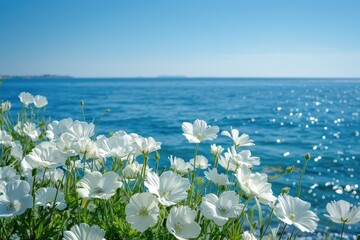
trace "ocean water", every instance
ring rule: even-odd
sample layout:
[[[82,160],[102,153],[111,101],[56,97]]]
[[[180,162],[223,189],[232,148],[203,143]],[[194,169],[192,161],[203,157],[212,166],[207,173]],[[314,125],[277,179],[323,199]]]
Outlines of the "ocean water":
[[[308,151],[312,157],[308,164],[307,170],[303,180],[302,199],[311,202],[312,208],[320,218],[318,232],[325,232],[331,223],[324,215],[326,203],[332,200],[344,199],[360,206],[360,175],[360,80],[356,79],[211,79],[171,78],[142,79],[5,79],[0,87],[0,99],[9,100],[13,103],[13,112],[21,110],[18,94],[23,91],[47,96],[49,103],[45,112],[52,120],[66,118],[83,119],[79,101],[84,100],[86,120],[95,122],[99,134],[120,130],[137,133],[143,136],[151,136],[163,143],[161,151],[161,164],[168,165],[167,157],[171,154],[188,160],[193,157],[194,145],[189,144],[182,135],[181,124],[185,121],[192,122],[196,119],[203,119],[211,125],[218,125],[222,131],[237,128],[242,133],[247,133],[255,142],[255,146],[244,148],[252,151],[252,155],[260,157],[262,164],[254,169],[258,171],[264,171],[271,175],[276,175],[278,167],[295,166],[298,171],[273,183],[275,195],[279,194],[282,187],[292,186],[291,195],[296,195],[297,191],[296,183],[304,162],[304,156]],[[231,146],[231,139],[219,135],[215,142],[226,148]],[[210,158],[209,143],[200,144],[199,153]],[[360,232],[360,225],[348,225],[346,232],[354,235]],[[106,109],[110,109],[110,113],[102,117]],[[340,232],[340,226],[335,226],[334,231]]]

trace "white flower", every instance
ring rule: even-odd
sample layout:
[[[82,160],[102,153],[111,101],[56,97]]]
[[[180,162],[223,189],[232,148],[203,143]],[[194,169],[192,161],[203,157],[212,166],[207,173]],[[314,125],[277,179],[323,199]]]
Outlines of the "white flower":
[[[97,139],[96,143],[99,147],[100,155],[103,157],[112,157],[120,160],[121,159],[126,159],[133,149],[131,145],[132,143],[132,138],[127,135],[122,137],[117,136],[113,136],[109,138],[103,137]]]
[[[171,172],[172,171],[168,171],[163,173],[160,177],[154,172],[149,172],[146,177],[146,180],[144,184],[148,189],[150,193],[152,193],[158,196],[158,199],[161,204],[167,206],[175,205],[177,203],[187,198],[187,191],[190,187],[190,183],[187,178],[183,178],[175,173]]]
[[[216,126],[211,127],[210,125],[208,126],[206,122],[202,120],[195,120],[193,124],[186,122],[185,121],[182,125],[183,134],[190,143],[199,143],[205,141],[210,141],[214,140],[217,136],[218,131],[219,133],[219,128]]]
[[[1,104],[1,112],[6,112],[10,110],[11,108],[11,102],[7,101],[3,102]]]
[[[72,148],[79,156],[81,159],[83,158],[87,159],[92,158],[97,159],[95,158],[99,158],[99,150],[96,144],[89,138],[81,138],[77,140],[77,141],[73,143]]]
[[[65,164],[66,158],[65,158],[60,150],[56,148],[56,146],[48,142],[43,142],[37,146],[27,155],[24,158],[21,162],[21,167],[22,165],[23,170],[30,170],[32,169],[41,167],[42,168],[53,169],[60,166]]]
[[[221,186],[229,185],[233,185],[235,183],[233,183],[228,180],[228,176],[224,174],[218,174],[217,170],[215,167],[214,169],[207,171],[204,172],[205,175],[208,180],[213,182],[215,184]]]
[[[66,208],[65,198],[64,197],[64,193],[60,191],[57,191],[57,189],[52,187],[48,187],[50,188],[40,188],[36,191],[35,196],[35,204],[38,206],[46,207],[50,207],[51,208],[55,206],[58,210],[62,210]]]
[[[229,151],[225,153],[224,156],[220,155],[218,161],[219,164],[227,171],[231,171],[235,172],[237,170],[238,166],[235,165],[233,160],[232,160],[235,156],[234,157],[230,149],[227,150]],[[235,153],[236,155],[236,152]]]
[[[169,216],[167,217],[166,226],[169,232],[174,235],[177,239],[182,240],[194,238],[198,237],[201,231],[201,228],[199,224],[194,221],[196,217],[197,214],[195,210],[193,210],[187,206],[181,206],[177,207],[175,206],[171,208]]]
[[[244,231],[246,232],[243,232],[242,239],[245,240],[257,240],[257,239],[253,234],[248,231]]]
[[[28,208],[32,208],[33,202],[33,197],[29,193],[30,189],[30,185],[25,181],[19,180],[14,181],[10,182],[5,185],[0,183],[0,191],[3,195],[0,195],[0,217],[4,217],[6,218],[15,216],[23,214]]]
[[[37,95],[36,95],[33,100],[33,102],[36,108],[40,108],[45,107],[48,103],[47,98],[45,96]]]
[[[219,163],[222,166],[226,169],[232,171],[236,171],[239,167],[243,167],[250,168],[254,165],[260,165],[260,158],[256,157],[251,157],[251,153],[249,150],[245,150],[238,153],[237,154],[236,149],[233,145],[230,149],[229,147],[228,150],[224,155],[225,156],[220,156]]]
[[[10,135],[4,130],[0,130],[0,144],[6,146],[11,146],[12,144],[12,139],[11,135]]]
[[[209,147],[211,147],[211,151],[210,151],[212,155],[219,155],[223,152],[224,148],[222,148],[219,144],[218,146],[215,144],[213,144]]]
[[[196,166],[194,166],[198,169],[206,169],[212,165],[208,163],[208,159],[204,156],[200,155],[197,155],[196,158],[196,164],[195,162]],[[192,165],[193,167],[194,165],[194,161],[195,163],[194,159],[191,159],[190,162]]]
[[[182,158],[174,157],[172,155],[168,158],[170,162],[170,168],[175,172],[182,176],[187,173],[193,170],[193,166],[188,162],[185,162]]]
[[[73,148],[74,143],[72,140],[70,135],[66,134],[62,134],[59,138],[54,141],[53,142],[60,151],[61,151],[65,158],[72,157],[70,156],[75,156],[78,154]]]
[[[38,138],[41,132],[40,131],[36,126],[34,123],[26,122],[24,125],[22,130],[23,134],[24,134],[30,137],[32,141],[34,141],[38,140]]]
[[[157,142],[151,137],[147,138],[139,137],[134,139],[134,146],[141,154],[145,155],[151,152],[159,150],[161,147],[162,142]]]
[[[118,174],[112,171],[108,172],[103,175],[97,171],[93,171],[95,172],[88,173],[76,184],[77,188],[76,190],[81,197],[88,199],[93,198],[106,199],[110,199],[116,192],[118,188],[122,187],[122,182],[120,182]]]
[[[240,167],[237,172],[236,174],[236,178],[237,178],[240,184],[242,190],[247,194],[251,196],[256,196],[260,202],[264,204],[268,204],[275,201],[276,197],[274,196],[271,188],[271,184],[267,182],[267,175],[265,174],[258,173],[252,174],[250,170],[248,168],[244,168]]]
[[[315,231],[317,227],[317,222],[319,220],[315,213],[309,210],[311,206],[311,204],[302,200],[298,198],[287,195],[282,195],[278,197],[278,202],[275,206],[274,211],[275,215],[283,222],[289,225],[293,225],[303,232],[311,232],[311,233]]]
[[[10,151],[10,155],[14,158],[19,161],[23,158],[23,151],[21,143],[19,141],[15,141]]]
[[[21,92],[19,96],[20,101],[23,103],[25,107],[28,107],[29,104],[33,103],[33,95],[27,92]]]
[[[71,127],[67,130],[65,134],[69,134],[71,140],[76,141],[82,138],[90,138],[95,134],[94,130],[95,126],[93,123],[89,123],[77,121],[75,121]]]
[[[251,140],[247,134],[241,134],[243,135],[239,136],[239,131],[236,129],[231,129],[231,133],[227,131],[222,131],[222,133],[221,134],[228,137],[232,139],[236,148],[238,147],[245,146],[250,146],[254,145],[253,140]]]
[[[231,218],[235,218],[240,215],[245,205],[239,204],[239,196],[233,191],[225,191],[218,197],[214,194],[211,193],[204,196],[202,200],[201,207],[202,211],[201,211],[205,218],[213,220],[217,225],[222,226]]]
[[[333,222],[337,223],[354,224],[360,221],[360,208],[355,207],[354,205],[351,209],[351,205],[349,202],[342,200],[338,200],[340,201],[333,201],[330,203],[326,204],[326,209],[329,214],[329,215],[325,214],[325,216],[329,217]]]
[[[71,231],[65,231],[64,234],[63,240],[105,240],[104,235],[105,237],[105,231],[98,226],[94,225],[90,227],[89,225],[85,223],[81,223],[81,224],[73,226],[70,230]]]
[[[253,166],[254,165],[260,165],[260,158],[256,157],[251,157],[251,153],[249,150],[246,150],[239,152],[237,155],[229,159],[238,167],[245,167],[249,168]],[[231,148],[235,150],[235,148],[233,147]]]
[[[5,167],[0,167],[0,185],[1,183],[2,182],[6,184],[13,181],[21,179],[19,178],[21,177],[17,174],[16,170],[9,166],[3,166]]]
[[[123,177],[127,179],[134,179],[136,178],[138,173],[141,171],[141,167],[139,163],[137,162],[133,162],[128,164],[127,164],[123,170],[122,171]]]
[[[125,209],[126,217],[126,221],[130,223],[132,228],[140,232],[143,232],[149,228],[157,223],[158,217],[160,210],[159,210],[157,198],[153,194],[146,192],[142,193],[137,193],[132,196],[129,203]]]
[[[70,118],[66,118],[68,119],[63,119],[60,121],[56,121],[56,120],[51,123],[47,125],[46,137],[50,140],[55,140],[59,138],[64,133],[68,131],[73,124],[73,120]]]

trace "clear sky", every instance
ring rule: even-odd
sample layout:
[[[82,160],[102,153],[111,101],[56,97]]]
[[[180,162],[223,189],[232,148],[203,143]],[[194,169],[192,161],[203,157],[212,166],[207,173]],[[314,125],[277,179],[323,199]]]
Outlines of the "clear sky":
[[[8,0],[0,0],[0,74],[62,74],[83,77],[125,77],[171,75],[202,76],[261,77],[360,77],[360,0],[181,0]]]

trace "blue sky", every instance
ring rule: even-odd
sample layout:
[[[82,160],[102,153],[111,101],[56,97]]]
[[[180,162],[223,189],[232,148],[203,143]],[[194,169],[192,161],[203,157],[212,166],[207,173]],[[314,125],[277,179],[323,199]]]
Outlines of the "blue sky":
[[[245,1],[235,0],[72,0],[0,0],[0,74],[63,74],[81,77],[128,77],[169,75],[247,77],[360,77],[360,0],[249,0]]]

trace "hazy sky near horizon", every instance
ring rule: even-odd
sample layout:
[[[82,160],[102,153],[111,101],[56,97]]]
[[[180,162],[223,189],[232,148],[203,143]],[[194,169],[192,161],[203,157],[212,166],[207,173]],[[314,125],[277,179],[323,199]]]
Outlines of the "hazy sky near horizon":
[[[130,77],[145,76],[149,77],[166,75],[248,77],[360,77],[360,1],[356,0],[220,0],[39,0],[0,0],[0,74],[61,74],[82,77]]]

